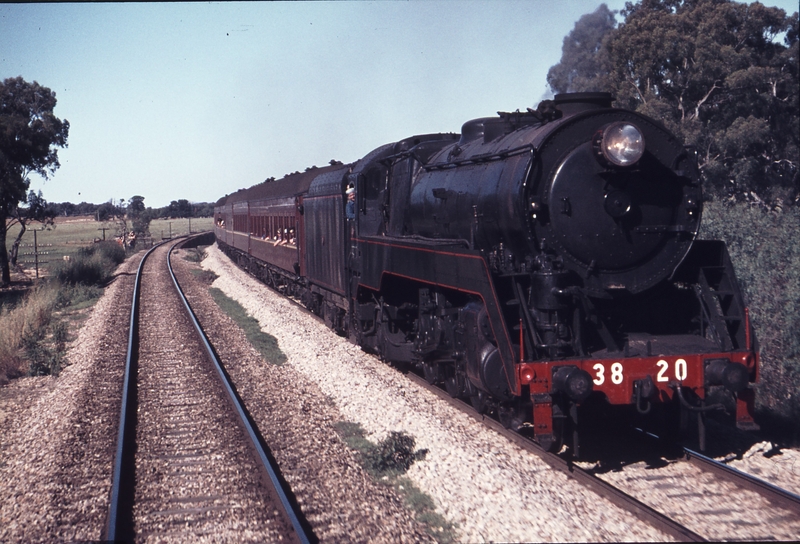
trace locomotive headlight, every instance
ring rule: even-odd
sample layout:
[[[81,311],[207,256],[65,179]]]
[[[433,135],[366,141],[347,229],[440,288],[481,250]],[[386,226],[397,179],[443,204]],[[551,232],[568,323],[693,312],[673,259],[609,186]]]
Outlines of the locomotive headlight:
[[[622,122],[617,122],[606,127],[603,131],[599,142],[596,143],[603,158],[610,163],[617,166],[628,166],[637,162],[643,155],[645,148],[645,141],[642,133],[634,124]]]

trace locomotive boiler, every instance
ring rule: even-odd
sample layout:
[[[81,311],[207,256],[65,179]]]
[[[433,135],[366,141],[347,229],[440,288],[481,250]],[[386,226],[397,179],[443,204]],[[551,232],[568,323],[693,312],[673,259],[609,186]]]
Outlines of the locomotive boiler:
[[[427,134],[382,146],[355,163],[312,168],[226,196],[217,203],[215,232],[219,246],[259,279],[299,299],[338,332],[390,362],[418,367],[429,382],[442,384],[451,395],[468,399],[478,411],[495,413],[506,426],[530,429],[534,439],[547,448],[559,448],[564,436],[577,429],[579,410],[614,406],[642,418],[674,413],[718,414],[742,427],[753,428],[753,389],[758,367],[756,341],[724,242],[697,240],[702,208],[702,190],[694,150],[685,147],[658,122],[634,112],[613,108],[609,93],[560,94],[532,109],[468,121],[459,134]]]

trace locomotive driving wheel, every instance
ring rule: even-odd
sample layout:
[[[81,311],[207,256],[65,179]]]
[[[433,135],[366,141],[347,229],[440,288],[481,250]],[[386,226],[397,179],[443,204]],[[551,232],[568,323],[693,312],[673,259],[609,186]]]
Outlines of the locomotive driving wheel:
[[[486,393],[476,388],[470,383],[469,386],[469,394],[470,402],[474,409],[480,414],[482,414],[486,412],[488,408],[487,395]]]
[[[464,372],[451,366],[446,368],[445,371],[448,374],[444,381],[445,389],[452,398],[461,397],[465,392],[468,381]]]
[[[438,383],[442,382],[442,367],[441,363],[437,362],[424,362],[421,364],[422,368],[424,377],[428,383],[432,385]]]
[[[506,429],[519,430],[523,425],[526,419],[521,404],[513,401],[511,402],[503,402],[499,404],[497,411],[498,418],[500,422]]]

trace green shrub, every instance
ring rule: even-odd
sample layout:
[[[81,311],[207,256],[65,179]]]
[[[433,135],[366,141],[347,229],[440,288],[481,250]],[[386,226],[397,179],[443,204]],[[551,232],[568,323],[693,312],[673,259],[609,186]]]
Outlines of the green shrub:
[[[414,450],[416,440],[411,436],[402,432],[390,432],[388,436],[378,444],[374,444],[365,438],[365,432],[359,424],[350,422],[340,422],[335,427],[338,433],[348,446],[360,452],[365,467],[374,477],[395,476],[405,473],[415,461],[424,459],[428,450]]]
[[[110,262],[102,260],[102,257],[86,256],[76,256],[75,258],[60,264],[55,267],[55,276],[62,282],[66,284],[76,284],[80,283],[88,285],[96,285],[104,282],[108,276],[105,271]]]
[[[416,460],[424,460],[428,450],[414,450],[415,438],[405,433],[392,431],[387,437],[366,453],[366,460],[369,467],[377,473],[391,473],[400,474],[405,473]]]
[[[186,261],[197,263],[201,262],[205,256],[205,251],[199,247],[197,248],[191,248],[186,250],[183,257]]]
[[[28,359],[30,361],[29,366],[28,375],[33,376],[44,376],[49,375],[58,376],[63,365],[64,361],[65,349],[43,342],[40,339],[25,343],[25,352]]]
[[[84,252],[88,255],[99,254],[108,259],[116,266],[124,262],[126,255],[124,248],[118,243],[110,241],[104,241],[81,249],[80,252]]]
[[[82,248],[70,259],[55,266],[54,274],[62,283],[73,285],[79,284],[88,285],[101,285],[106,283],[111,277],[115,268],[125,260],[125,251],[120,245],[114,242],[103,242]]]
[[[219,277],[216,273],[210,270],[194,268],[190,270],[193,275],[201,282],[207,285],[211,285]]]
[[[777,415],[794,424],[796,436],[800,433],[800,244],[800,208],[794,206],[781,209],[768,209],[761,205],[715,201],[706,204],[700,236],[706,239],[720,239],[726,242],[747,304],[759,344],[761,357],[761,381],[757,388],[758,408]]]
[[[455,526],[438,513],[434,502],[431,497],[420,490],[407,477],[401,477],[415,461],[424,459],[428,450],[414,450],[415,438],[403,432],[390,432],[387,437],[376,445],[365,438],[365,430],[357,423],[343,421],[335,424],[335,429],[344,442],[359,454],[362,465],[375,480],[392,485],[404,499],[407,506],[415,512],[416,519],[427,526],[429,534],[438,542],[447,543],[455,541]]]

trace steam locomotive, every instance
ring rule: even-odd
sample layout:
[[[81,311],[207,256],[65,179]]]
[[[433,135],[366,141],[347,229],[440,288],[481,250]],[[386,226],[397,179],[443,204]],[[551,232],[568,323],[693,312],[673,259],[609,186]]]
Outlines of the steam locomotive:
[[[507,427],[527,429],[544,448],[557,449],[568,435],[577,449],[578,413],[606,409],[622,410],[642,419],[696,413],[703,448],[703,416],[711,411],[742,428],[753,429],[753,387],[758,371],[757,344],[724,242],[697,240],[702,208],[702,191],[696,156],[654,119],[614,107],[609,93],[570,93],[544,101],[536,108],[467,121],[459,134],[427,134],[384,145],[350,165],[336,162],[262,183],[219,199],[214,210],[217,245],[246,270],[287,295],[296,297],[336,331],[389,362],[417,366],[429,382],[442,384],[451,395],[467,398],[478,411],[494,413]]]

